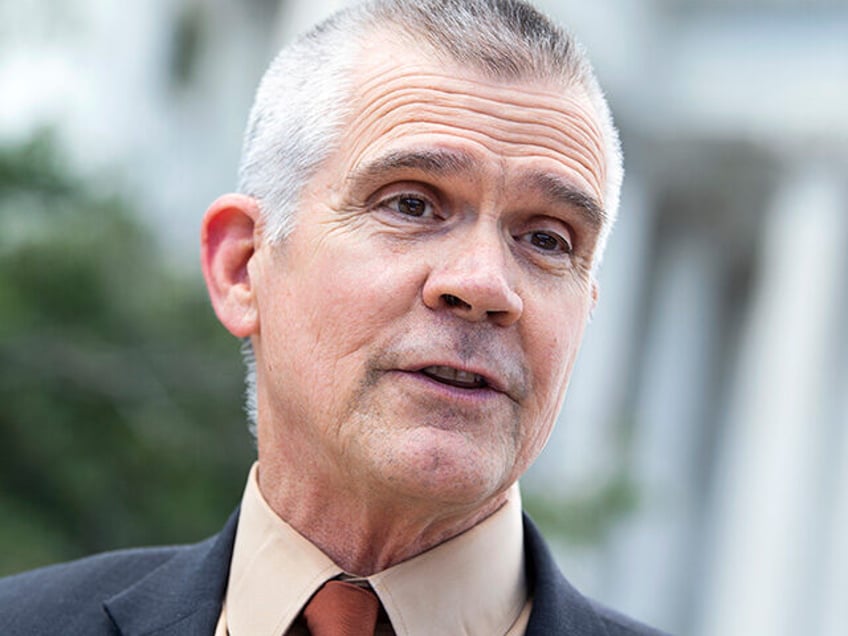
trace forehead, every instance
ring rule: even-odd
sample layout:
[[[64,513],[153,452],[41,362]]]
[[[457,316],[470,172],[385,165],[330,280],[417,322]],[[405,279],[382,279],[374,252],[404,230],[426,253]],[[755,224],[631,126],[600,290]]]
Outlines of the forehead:
[[[564,88],[555,81],[499,81],[449,61],[436,60],[423,46],[417,47],[383,38],[373,38],[361,49],[349,105],[349,115],[341,140],[344,168],[349,173],[381,156],[402,153],[405,149],[430,147],[462,151],[463,156],[478,160],[477,169],[503,174],[529,170],[536,174],[548,172],[582,190],[602,207],[606,169],[600,125],[588,99],[581,88]]]

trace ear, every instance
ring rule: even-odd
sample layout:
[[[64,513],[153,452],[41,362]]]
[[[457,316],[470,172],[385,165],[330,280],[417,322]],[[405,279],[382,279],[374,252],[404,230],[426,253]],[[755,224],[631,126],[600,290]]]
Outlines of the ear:
[[[203,273],[213,308],[220,322],[236,337],[243,338],[258,332],[258,313],[256,308],[255,297],[248,270],[248,264],[256,249],[256,229],[260,216],[259,205],[253,197],[237,194],[226,194],[215,200],[206,211],[201,227],[201,256]]]

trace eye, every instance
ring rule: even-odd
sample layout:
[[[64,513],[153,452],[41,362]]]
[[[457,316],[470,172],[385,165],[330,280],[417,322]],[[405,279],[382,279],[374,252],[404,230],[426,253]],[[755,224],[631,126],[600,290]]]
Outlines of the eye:
[[[400,214],[413,217],[430,217],[434,216],[434,209],[432,204],[424,198],[413,194],[401,194],[384,201],[382,205]]]
[[[572,254],[572,246],[568,240],[556,232],[548,231],[536,230],[527,233],[517,238],[527,242],[537,249],[543,252],[566,254]]]

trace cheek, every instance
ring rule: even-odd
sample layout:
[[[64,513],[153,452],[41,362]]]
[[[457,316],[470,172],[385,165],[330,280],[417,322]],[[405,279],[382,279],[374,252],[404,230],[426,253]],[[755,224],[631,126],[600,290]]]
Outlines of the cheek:
[[[534,350],[533,367],[535,402],[533,408],[528,409],[524,423],[524,435],[516,466],[521,474],[534,461],[544,447],[554,427],[566,390],[578,348],[582,330],[578,328],[569,332],[560,325],[559,329],[538,341],[539,347]]]
[[[415,303],[420,294],[419,276],[396,259],[390,259],[371,247],[327,244],[326,251],[328,257],[314,260],[297,285],[299,297],[295,301],[301,312],[296,318],[302,330],[310,334],[316,351],[332,351],[334,357],[340,360],[379,340],[388,328],[397,328],[397,322]]]
[[[556,322],[548,320],[538,326],[534,340],[532,358],[532,372],[538,400],[538,415],[542,420],[555,419],[564,396],[583,336],[587,312],[582,306],[569,312],[557,312],[564,317]],[[541,313],[539,315],[553,315]]]

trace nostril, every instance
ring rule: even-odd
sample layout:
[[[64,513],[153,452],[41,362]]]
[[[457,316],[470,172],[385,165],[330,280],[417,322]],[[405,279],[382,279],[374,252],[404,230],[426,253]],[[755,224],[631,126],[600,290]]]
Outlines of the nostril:
[[[465,309],[471,309],[471,305],[454,295],[450,294],[442,294],[442,298],[446,304],[450,307],[457,307]]]

